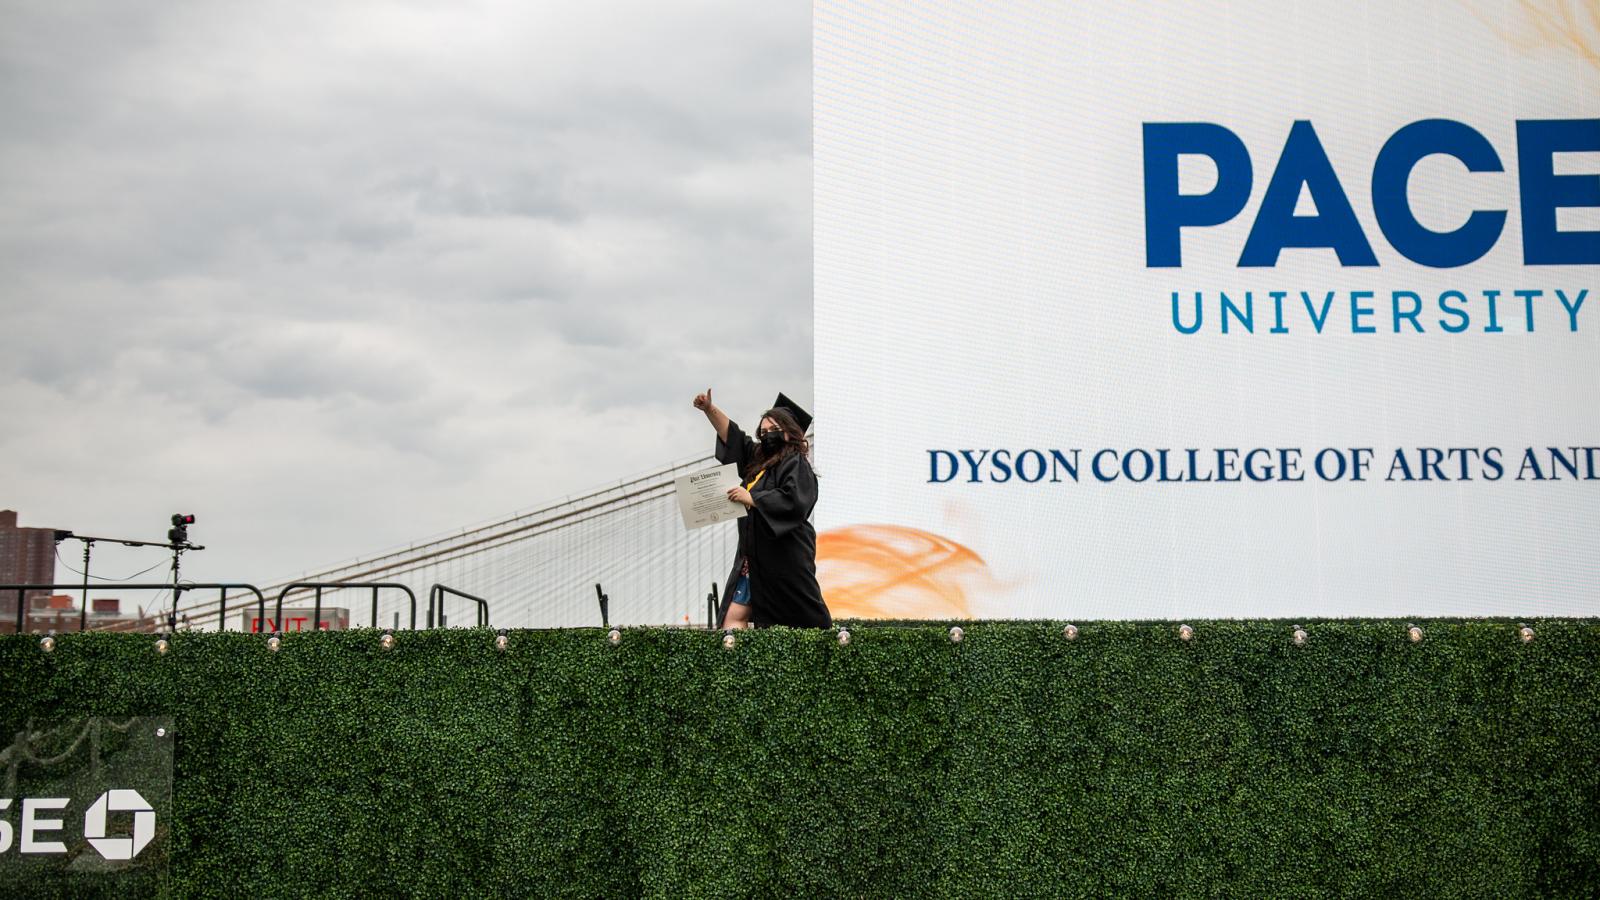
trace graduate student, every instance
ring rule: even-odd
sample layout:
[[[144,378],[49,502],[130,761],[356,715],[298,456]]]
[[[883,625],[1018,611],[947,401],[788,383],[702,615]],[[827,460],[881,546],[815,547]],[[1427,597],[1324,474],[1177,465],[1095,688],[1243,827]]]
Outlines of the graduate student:
[[[712,402],[710,389],[694,398],[693,405],[704,413],[717,433],[715,453],[718,462],[736,464],[743,484],[728,490],[729,499],[745,506],[749,514],[737,520],[739,548],[725,586],[721,610],[722,627],[782,625],[794,627],[829,627],[833,623],[815,577],[816,533],[808,520],[817,499],[817,481],[808,459],[809,445],[805,435],[813,418],[781,393],[760,420],[754,440]]]

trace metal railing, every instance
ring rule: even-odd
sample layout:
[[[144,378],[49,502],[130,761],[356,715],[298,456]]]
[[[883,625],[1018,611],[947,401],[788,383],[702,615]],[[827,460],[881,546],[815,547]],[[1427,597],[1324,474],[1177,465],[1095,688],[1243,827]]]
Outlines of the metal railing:
[[[413,591],[404,584],[389,582],[298,582],[285,585],[278,595],[275,611],[276,622],[281,627],[282,622],[283,600],[291,591],[314,590],[313,630],[317,628],[317,623],[320,618],[322,598],[324,590],[357,589],[372,589],[372,627],[378,628],[378,599],[380,589],[390,589],[403,591],[409,599],[411,616],[410,621],[410,630],[417,630],[417,600]]]
[[[213,610],[200,618],[218,617],[218,631],[227,631],[226,614],[250,609],[237,603],[242,594],[254,595],[255,619],[254,629],[262,633],[283,632],[285,601],[292,594],[312,594],[312,630],[319,630],[325,593],[346,590],[369,590],[371,594],[371,626],[379,629],[380,590],[403,591],[410,605],[410,629],[418,630],[418,599],[411,588],[399,582],[330,581],[326,582],[294,582],[283,585],[273,605],[270,619],[264,589],[244,582],[182,583],[176,587],[176,595],[198,591],[219,591]],[[445,598],[451,596],[474,603],[476,626],[490,626],[489,600],[437,582],[429,588],[425,628],[446,627]],[[0,584],[0,596],[14,592],[17,605],[15,631],[25,632],[30,612],[49,611],[47,607],[28,608],[29,593],[80,590],[78,584]],[[161,625],[176,631],[179,611],[176,597],[171,608],[149,616],[141,613],[136,617],[121,617],[94,630],[136,630],[143,624]],[[98,586],[105,590],[154,592],[175,590],[171,582],[153,583],[112,583]],[[721,609],[717,583],[712,583],[710,592],[705,596],[707,627],[715,628]],[[600,584],[594,585],[602,627],[609,627],[610,597]],[[80,617],[80,631],[89,629],[84,627],[84,617]],[[241,630],[252,631],[248,620]]]
[[[183,583],[178,585],[168,582],[158,583],[121,583],[106,586],[121,591],[174,591],[176,595],[199,590],[216,590],[220,591],[219,608],[219,630],[226,630],[225,616],[229,590],[247,591],[255,595],[259,618],[265,618],[265,598],[262,590],[248,583]],[[35,591],[76,591],[82,586],[75,584],[34,584],[30,585],[0,585],[0,594],[15,591],[17,600],[16,621],[16,633],[22,633],[25,629],[27,613],[27,593]],[[167,627],[175,627],[176,601],[175,595],[173,608],[167,619]],[[85,630],[86,611],[80,618],[80,631]]]
[[[444,597],[447,594],[469,600],[477,605],[477,625],[481,627],[489,626],[489,611],[488,602],[483,598],[439,584],[434,584],[429,590],[427,613],[427,628],[433,628],[437,622],[438,627],[445,627]],[[437,621],[434,613],[437,607]]]

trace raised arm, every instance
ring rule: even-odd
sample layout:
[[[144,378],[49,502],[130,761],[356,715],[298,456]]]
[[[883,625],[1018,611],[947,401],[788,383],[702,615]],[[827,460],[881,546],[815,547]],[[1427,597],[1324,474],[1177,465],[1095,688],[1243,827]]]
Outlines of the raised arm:
[[[728,432],[730,421],[724,412],[713,403],[711,390],[709,387],[706,392],[698,395],[694,398],[693,404],[695,408],[701,410],[714,428],[720,441],[726,443],[728,439]]]

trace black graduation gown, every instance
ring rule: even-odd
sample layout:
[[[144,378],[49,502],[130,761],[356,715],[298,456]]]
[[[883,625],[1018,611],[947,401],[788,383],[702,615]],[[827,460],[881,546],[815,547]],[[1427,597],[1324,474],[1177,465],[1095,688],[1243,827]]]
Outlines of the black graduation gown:
[[[831,627],[832,621],[815,576],[816,531],[808,520],[817,499],[816,475],[803,455],[795,454],[770,467],[751,491],[754,507],[738,521],[738,550],[723,593],[719,621],[726,616],[742,560],[749,558],[752,622],[758,626]],[[755,457],[756,445],[737,425],[730,422],[727,441],[717,440],[715,451],[718,462],[735,464],[743,472],[746,462]]]

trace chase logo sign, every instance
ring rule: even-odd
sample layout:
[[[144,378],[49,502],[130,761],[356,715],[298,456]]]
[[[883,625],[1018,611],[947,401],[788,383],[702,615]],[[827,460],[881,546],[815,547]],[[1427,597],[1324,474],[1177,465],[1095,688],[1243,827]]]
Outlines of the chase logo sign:
[[[83,814],[81,833],[86,842],[107,861],[130,861],[147,847],[155,836],[156,811],[138,791],[131,789],[112,789],[101,794]],[[67,844],[49,837],[64,830],[64,820],[51,817],[55,812],[67,810],[71,801],[68,797],[53,798],[26,798],[22,800],[17,851],[22,854],[67,854]],[[112,811],[132,813],[131,836],[109,836],[108,817]],[[12,850],[14,835],[11,823],[0,818],[0,855]],[[0,798],[0,812],[11,808],[11,798]]]
[[[166,877],[173,820],[172,792],[175,731],[172,716],[81,716],[52,720],[29,719],[0,730],[10,741],[0,746],[0,777],[7,786],[0,795],[0,897],[104,895],[107,891],[129,896],[158,895]]]

